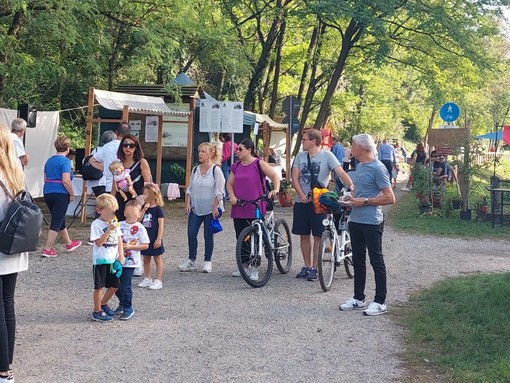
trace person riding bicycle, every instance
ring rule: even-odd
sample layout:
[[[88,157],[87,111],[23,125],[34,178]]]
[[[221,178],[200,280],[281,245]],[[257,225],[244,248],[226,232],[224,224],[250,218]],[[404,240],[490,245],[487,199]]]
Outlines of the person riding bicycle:
[[[230,198],[229,199],[232,204],[231,215],[233,219],[237,239],[242,230],[250,225],[252,220],[256,218],[256,209],[254,205],[250,204],[245,204],[241,205],[237,204],[238,200],[254,200],[265,194],[265,177],[269,177],[273,184],[273,190],[268,193],[268,198],[273,198],[279,189],[280,185],[279,177],[269,164],[259,158],[255,153],[255,148],[253,143],[250,139],[245,139],[237,146],[238,156],[239,160],[232,165],[230,174],[227,183],[227,191]],[[266,211],[267,202],[260,202],[261,215],[265,215]],[[257,270],[253,269],[252,279],[258,279]],[[232,276],[240,277],[240,272],[237,270],[232,273]]]

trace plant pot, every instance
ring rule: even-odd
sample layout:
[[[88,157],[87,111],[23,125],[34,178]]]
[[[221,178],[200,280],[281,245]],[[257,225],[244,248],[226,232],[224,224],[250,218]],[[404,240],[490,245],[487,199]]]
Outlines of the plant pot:
[[[451,200],[452,206],[452,208],[457,210],[461,208],[462,200]]]
[[[289,207],[293,206],[293,200],[291,195],[286,193],[287,192],[281,192],[278,194],[279,202],[281,207]]]
[[[487,206],[480,206],[480,209],[479,209],[481,213],[487,213]]]
[[[471,209],[468,209],[464,211],[460,211],[460,219],[466,221],[471,221],[472,217],[471,215],[472,211]]]

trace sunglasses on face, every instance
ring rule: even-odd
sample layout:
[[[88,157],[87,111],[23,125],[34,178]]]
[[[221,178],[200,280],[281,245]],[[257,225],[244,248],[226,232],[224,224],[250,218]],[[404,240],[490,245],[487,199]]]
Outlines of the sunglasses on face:
[[[237,151],[241,151],[245,149],[246,148],[238,147],[237,146]]]
[[[133,149],[137,146],[136,145],[135,143],[124,143],[121,145],[125,148],[129,148]]]

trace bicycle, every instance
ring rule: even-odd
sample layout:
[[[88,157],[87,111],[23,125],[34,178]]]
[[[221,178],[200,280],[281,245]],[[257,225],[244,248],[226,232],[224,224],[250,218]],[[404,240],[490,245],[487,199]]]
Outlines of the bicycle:
[[[324,292],[330,291],[336,269],[343,263],[345,268],[346,273],[349,278],[353,278],[352,247],[347,225],[347,220],[350,210],[348,207],[342,206],[338,222],[338,231],[335,218],[333,214],[329,213],[323,221],[325,229],[321,237],[319,245],[318,264],[318,275],[321,287]]]
[[[267,218],[263,217],[260,210],[260,203],[264,201],[271,201],[266,194],[254,200],[249,201],[243,200],[238,200],[237,204],[241,205],[246,204],[253,204],[256,208],[256,219],[252,221],[251,225],[243,230],[238,237],[236,245],[236,259],[239,271],[242,277],[246,283],[255,288],[262,287],[268,282],[272,274],[274,260],[279,271],[283,274],[287,274],[290,270],[292,263],[292,241],[289,227],[286,221],[282,218],[274,220],[274,211],[268,207],[269,214]]]

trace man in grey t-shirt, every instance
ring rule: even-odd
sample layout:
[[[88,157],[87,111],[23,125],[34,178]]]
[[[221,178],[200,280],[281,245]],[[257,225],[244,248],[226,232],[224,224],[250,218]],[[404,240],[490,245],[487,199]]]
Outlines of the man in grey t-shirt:
[[[352,182],[333,153],[320,149],[321,139],[320,130],[311,129],[304,132],[302,139],[303,151],[296,156],[292,168],[292,183],[297,193],[294,206],[292,233],[300,236],[300,242],[304,265],[296,277],[313,281],[317,280],[318,252],[320,239],[323,229],[322,221],[325,215],[315,213],[311,196],[312,180],[328,187],[331,170],[335,172],[347,187],[352,187]],[[312,255],[311,234],[314,238],[313,249],[313,259]]]
[[[365,309],[363,314],[371,316],[387,313],[387,307],[385,303],[386,295],[386,272],[382,249],[383,221],[382,206],[395,203],[395,198],[391,186],[389,175],[384,164],[377,160],[375,143],[371,135],[365,134],[353,136],[352,153],[360,162],[357,166],[355,172],[350,173],[354,183],[354,196],[347,199],[352,208],[352,212],[349,218],[349,228],[352,250],[352,258],[354,269],[354,296],[339,306],[341,311],[357,309]],[[370,262],[374,271],[376,289],[374,301],[367,306],[365,302],[366,260],[366,252],[368,248]]]

